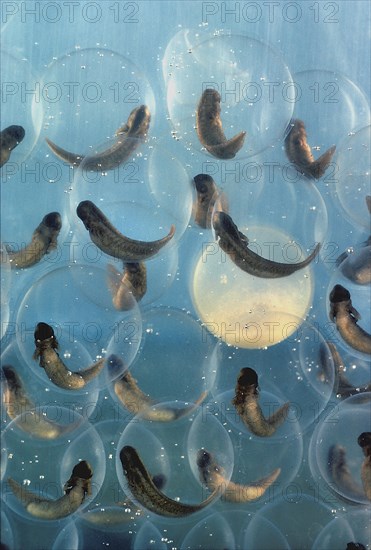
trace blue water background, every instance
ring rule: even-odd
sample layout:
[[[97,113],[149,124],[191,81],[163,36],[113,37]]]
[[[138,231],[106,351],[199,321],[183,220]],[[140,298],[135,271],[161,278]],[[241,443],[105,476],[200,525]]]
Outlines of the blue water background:
[[[157,135],[171,139],[161,62],[168,42],[181,28],[197,28],[251,36],[268,43],[281,54],[292,74],[308,70],[325,70],[342,74],[355,83],[365,97],[369,99],[371,85],[369,56],[370,34],[370,4],[365,0],[357,0],[330,2],[241,2],[156,1],[115,2],[110,0],[98,2],[76,2],[72,13],[66,6],[70,2],[2,2],[1,51],[14,56],[19,60],[27,59],[37,80],[47,79],[48,65],[70,52],[86,48],[105,48],[117,52],[132,61],[149,81],[155,98]],[[194,256],[195,230],[188,230],[183,237],[178,248],[179,264],[172,284],[153,305],[173,306],[195,313],[189,290],[190,265],[189,258]],[[339,206],[335,204],[328,184],[321,187],[328,211],[329,227],[327,239],[335,243],[339,253],[348,245],[360,242],[368,237],[367,230],[350,222]],[[41,532],[38,525],[18,516],[4,506],[13,528],[15,548],[41,549],[50,547],[59,529]],[[322,327],[328,322],[326,307],[326,292],[334,266],[316,265],[315,307],[309,317]],[[19,227],[32,231],[23,210],[31,204],[24,204],[22,185],[17,186],[14,178],[11,207],[2,201],[2,216],[6,218],[8,208],[19,213]],[[32,282],[32,274],[27,273],[23,279],[19,276],[13,278],[10,299],[10,321],[15,322],[17,305]],[[190,176],[200,172],[206,157],[190,158],[179,144],[179,157],[186,165]],[[197,523],[198,519],[182,527],[171,524],[170,535],[178,549],[188,529]],[[46,152],[44,140],[46,133],[43,128],[31,154],[44,156]],[[300,483],[304,491],[311,474],[304,461],[300,474]],[[122,115],[117,104],[112,104],[112,120],[124,120],[128,110],[126,104]],[[101,126],[92,124],[91,143],[102,143]],[[5,101],[1,105],[1,128],[17,122],[8,119]],[[369,116],[366,112],[364,123],[348,130],[355,131],[369,123]],[[35,196],[35,202],[39,211],[44,197]],[[40,12],[40,17],[21,11],[34,9]],[[59,21],[51,22],[57,12],[62,14]],[[304,439],[304,457],[309,439],[308,434]],[[106,388],[101,395],[102,402],[109,393]],[[339,144],[348,136],[339,133]],[[10,340],[9,336],[2,341],[3,349]],[[10,239],[2,226],[3,239]],[[335,502],[335,508],[342,509],[345,505]],[[50,12],[43,12],[46,4],[50,4]],[[114,81],[114,75],[107,74],[107,79]],[[342,125],[335,118],[332,126]],[[42,541],[44,535],[48,541],[46,547]],[[77,125],[73,130],[77,135],[80,129]],[[129,548],[126,538],[122,548]],[[182,334],[174,334],[175,342]],[[60,6],[56,12],[52,4]],[[167,177],[165,168],[161,177]],[[14,10],[14,15],[7,15]]]

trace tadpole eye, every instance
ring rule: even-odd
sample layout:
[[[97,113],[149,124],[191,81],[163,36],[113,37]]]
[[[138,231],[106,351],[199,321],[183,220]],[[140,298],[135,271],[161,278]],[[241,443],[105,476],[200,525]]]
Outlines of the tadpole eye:
[[[161,490],[163,489],[165,485],[167,480],[165,475],[163,474],[157,474],[152,477],[152,480],[157,489]]]
[[[112,354],[108,357],[107,362],[107,366],[111,375],[115,377],[118,375],[123,373],[125,369],[125,365],[123,360],[118,356],[114,354]]]

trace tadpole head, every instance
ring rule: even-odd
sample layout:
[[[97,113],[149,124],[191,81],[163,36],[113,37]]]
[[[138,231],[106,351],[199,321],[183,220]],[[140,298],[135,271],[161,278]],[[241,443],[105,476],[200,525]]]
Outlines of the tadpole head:
[[[289,129],[301,132],[306,129],[303,121],[302,120],[293,118],[290,122],[288,128],[289,126]]]
[[[77,477],[81,479],[90,479],[93,475],[93,471],[90,465],[87,461],[83,460],[74,466],[72,473],[72,476]]]
[[[148,130],[149,125],[151,118],[150,109],[145,105],[141,105],[141,106],[134,108],[129,115],[127,122],[116,132],[116,135],[127,133],[129,131],[133,132],[134,137],[137,130],[144,131]]]
[[[203,449],[200,449],[197,454],[197,466],[202,469],[208,467],[211,463],[211,454],[207,451]]]
[[[258,385],[258,376],[255,370],[247,367],[242,369],[241,370],[238,377],[238,383],[240,386],[247,387],[252,386],[257,387]]]
[[[92,212],[96,211],[96,207],[95,206],[91,201],[87,200],[80,202],[77,207],[76,210],[77,215],[85,225],[86,229],[89,229],[90,224],[92,217]]]
[[[140,125],[145,121],[149,119],[150,119],[150,113],[149,108],[145,105],[141,105],[133,111],[134,115],[134,122],[136,125]]]
[[[198,193],[202,194],[206,194],[211,186],[213,185],[214,181],[209,175],[205,174],[198,174],[193,178],[196,189]]]
[[[333,287],[329,297],[331,303],[337,303],[341,302],[348,301],[351,299],[350,292],[340,284],[338,284]]]
[[[212,223],[217,237],[224,233],[228,234],[231,238],[237,240],[241,240],[241,234],[239,231],[237,226],[229,215],[223,211],[218,211],[214,213],[212,219]]]
[[[366,447],[370,447],[371,445],[371,432],[364,432],[359,435],[358,440],[357,440],[359,445],[362,449]]]
[[[50,338],[55,336],[54,331],[52,327],[46,323],[42,322],[41,322],[36,325],[36,326],[34,334],[34,337],[36,341],[43,341]]]
[[[2,367],[2,377],[4,377],[7,383],[11,386],[17,385],[17,379],[16,375],[15,370],[11,365],[5,365],[3,366]]]
[[[25,131],[23,127],[19,125],[12,125],[5,129],[11,135],[13,139],[19,143],[24,139],[25,135]]]
[[[218,91],[212,88],[208,88],[206,89],[205,89],[202,95],[202,100],[204,104],[208,103],[212,106],[215,103],[220,103],[221,99],[221,97]]]
[[[131,446],[126,445],[122,448],[120,452],[120,459],[122,466],[125,470],[137,459],[138,455],[135,449]]]
[[[61,215],[57,212],[51,212],[44,216],[43,221],[43,222],[48,228],[59,231],[60,230],[62,226],[62,222]]]

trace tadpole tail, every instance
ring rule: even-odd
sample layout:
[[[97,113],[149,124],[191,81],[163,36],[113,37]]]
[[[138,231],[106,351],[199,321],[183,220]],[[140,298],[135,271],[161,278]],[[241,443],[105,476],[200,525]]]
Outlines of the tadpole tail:
[[[78,167],[85,157],[82,155],[75,154],[64,149],[60,147],[53,142],[49,138],[45,138],[46,142],[52,151],[57,157],[66,162],[74,166]]]
[[[243,146],[245,140],[246,134],[245,130],[241,132],[230,139],[217,145],[207,146],[207,150],[214,156],[221,159],[230,159],[234,158],[237,153]]]
[[[105,359],[103,358],[102,358],[91,366],[86,369],[82,371],[79,371],[78,374],[83,378],[86,383],[93,379],[100,373],[104,366]]]
[[[336,149],[336,145],[330,148],[316,160],[310,164],[307,168],[307,170],[314,179],[318,179],[321,178],[327,169],[331,161]]]
[[[181,409],[174,409],[175,419],[179,419],[190,414],[204,401],[208,394],[207,390],[206,392],[202,392],[198,399],[193,403],[192,404]]]
[[[46,499],[42,499],[33,493],[29,491],[24,487],[12,478],[8,478],[7,482],[11,488],[14,494],[22,503],[25,506],[29,505],[30,503],[41,502]]]
[[[267,422],[268,424],[276,429],[277,428],[286,420],[290,405],[289,401],[280,407],[280,408],[267,418]]]

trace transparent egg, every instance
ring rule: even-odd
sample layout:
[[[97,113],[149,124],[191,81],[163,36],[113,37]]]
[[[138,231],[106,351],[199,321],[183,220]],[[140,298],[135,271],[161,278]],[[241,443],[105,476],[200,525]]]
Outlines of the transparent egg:
[[[362,449],[357,442],[359,434],[371,431],[371,424],[369,410],[371,399],[371,392],[352,396],[339,403],[333,403],[333,407],[322,417],[311,437],[309,449],[309,464],[314,481],[319,487],[323,491],[335,502],[351,502],[365,505],[369,502],[366,496],[361,480],[361,470],[364,459]]]
[[[271,438],[297,439],[298,434],[309,429],[327,406],[332,397],[335,376],[333,364],[323,365],[321,353],[322,347],[327,351],[324,337],[316,326],[306,321],[302,323],[297,318],[296,326],[291,335],[284,339],[279,344],[262,349],[249,350],[241,346],[229,346],[222,341],[214,351],[219,365],[218,375],[212,391],[214,398],[215,411],[224,411],[225,418],[233,424],[235,428],[247,436],[251,434],[237,413],[232,401],[236,393],[235,389],[240,371],[247,367],[253,369],[258,375],[259,398],[258,402],[265,415],[269,416],[284,403],[290,403],[286,419]],[[270,327],[279,331],[282,326]]]
[[[336,145],[336,151],[324,175],[320,178],[322,189],[327,187],[331,190],[338,183],[339,173],[339,151],[345,138],[356,128],[362,127],[369,116],[369,108],[367,96],[356,83],[341,73],[317,68],[315,69],[297,72],[293,74],[294,85],[293,89],[294,107],[293,118],[303,120],[307,135],[307,140],[314,159],[319,157],[332,146]]]
[[[260,261],[255,255],[280,264],[294,264],[302,261],[323,243],[327,229],[327,211],[322,198],[315,185],[308,185],[301,181],[291,182],[283,177],[278,164],[274,173],[267,167],[260,163],[257,182],[245,180],[243,187],[235,175],[225,180],[222,194],[214,207],[213,219],[220,212],[225,212],[246,238],[245,246],[251,252],[245,273],[243,265],[235,265],[233,258],[221,248],[216,236],[205,235],[201,250],[197,255],[193,279],[190,283],[193,302],[206,327],[229,344],[250,348],[260,348],[276,344],[295,331],[295,318],[305,318],[312,303],[314,280],[313,272],[319,259],[315,256],[310,264],[295,271],[289,275],[275,276],[276,266],[270,264],[269,269],[272,274],[263,272],[261,277],[254,274],[255,264]],[[270,326],[293,327],[285,333],[281,330],[272,332]]]
[[[154,524],[148,521],[142,525],[137,534],[134,541],[133,550],[141,550],[144,548],[156,548],[159,550],[166,550],[167,546],[160,532]]]
[[[44,127],[46,131],[46,137],[64,149],[77,154],[87,154],[90,147],[112,136],[119,127],[127,121],[130,111],[142,104],[147,105],[154,120],[155,116],[155,100],[152,88],[143,72],[131,61],[116,51],[101,47],[77,48],[58,58],[48,65],[42,80],[44,115]]]
[[[279,548],[283,550],[289,550],[290,547],[284,533],[277,528],[273,522],[260,515],[259,517],[253,517],[251,521],[246,525],[244,532],[243,547],[250,545],[258,550],[263,550],[271,545],[276,548]]]
[[[3,545],[9,548],[12,548],[14,544],[14,539],[13,530],[7,516],[6,512],[3,509],[1,512],[1,529],[2,533],[1,536],[1,540]]]
[[[292,85],[292,78],[285,62],[279,53],[270,46],[255,38],[222,31],[212,33],[208,29],[181,29],[168,43],[162,63],[166,91],[168,111],[174,131],[181,143],[212,158],[202,147],[196,132],[196,112],[200,98],[205,89],[213,88],[220,93],[221,119],[224,132],[228,140],[243,130],[247,133],[243,147],[235,157],[239,159],[248,158],[264,150],[283,138],[292,114],[293,104],[288,95]]]
[[[129,365],[134,357],[139,346],[141,335],[141,319],[137,305],[127,312],[114,311],[112,307],[106,307],[111,302],[106,288],[106,303],[95,303],[88,299],[85,288],[87,269],[83,270],[77,265],[59,267],[36,281],[27,292],[19,306],[17,314],[17,326],[21,328],[16,333],[18,345],[24,360],[36,376],[55,389],[57,385],[50,380],[45,372],[32,357],[35,350],[34,333],[36,325],[41,322],[46,323],[52,326],[59,344],[60,358],[72,373],[84,370],[105,355],[105,351],[111,342],[125,352],[125,360]],[[88,381],[84,387],[75,390],[84,393],[89,400],[87,392],[96,390],[107,385],[118,374],[110,372],[106,364],[96,377]],[[99,282],[99,273],[92,269],[93,278]],[[63,393],[67,390],[59,388]],[[53,295],[53,301],[49,300]]]
[[[2,374],[2,418],[4,427],[8,425],[16,416],[21,415],[17,424],[23,437],[33,437],[45,439],[60,437],[59,430],[52,427],[56,424],[63,427],[62,418],[58,415],[48,417],[50,406],[62,406],[71,410],[71,416],[75,412],[79,413],[82,417],[87,419],[95,417],[99,393],[97,388],[82,392],[77,392],[72,396],[68,393],[63,395],[60,388],[54,385],[50,385],[48,379],[41,379],[36,376],[22,357],[15,338],[13,336],[12,341],[4,350],[1,356]],[[40,424],[40,419],[46,415],[47,422],[44,432]],[[68,432],[75,426],[68,420]],[[16,375],[15,381],[12,372]]]
[[[64,407],[49,406],[44,408],[44,419],[58,419],[59,423],[65,425],[68,429],[57,439],[44,440],[21,436],[17,425],[18,417],[12,421],[3,433],[3,440],[8,452],[8,460],[5,477],[7,481],[3,483],[2,492],[2,500],[16,513],[35,522],[40,521],[60,521],[52,518],[48,520],[39,517],[28,512],[25,506],[13,492],[9,484],[10,477],[27,490],[42,498],[56,500],[64,496],[63,486],[70,477],[74,467],[79,461],[86,460],[89,464],[93,473],[91,484],[91,494],[86,496],[77,512],[86,508],[93,497],[100,489],[105,475],[105,464],[102,443],[94,427],[78,413]]]
[[[201,404],[206,400],[215,380],[217,365],[210,357],[216,343],[205,331],[203,326],[191,315],[183,310],[166,306],[150,308],[142,314],[142,338],[138,355],[130,368],[130,373],[140,391],[152,400],[153,404],[174,401],[178,401],[184,405],[178,404],[180,408],[186,407],[191,410],[193,404]],[[110,391],[115,402],[120,402],[117,395],[118,389],[111,386]],[[121,346],[112,342],[107,349],[111,354]],[[181,342],[177,336],[182,333]],[[179,376],[180,372],[184,372],[185,376]]]
[[[71,550],[78,550],[79,544],[79,534],[74,521],[72,520],[64,527],[60,530],[57,536],[53,545],[52,550],[63,550],[68,547]]]
[[[3,184],[11,184],[14,192],[13,185],[20,179],[24,179],[23,174],[28,171],[24,160],[29,158],[36,146],[41,132],[43,120],[43,109],[39,79],[28,59],[15,50],[11,52],[2,47],[1,58],[3,90],[2,100],[6,108],[2,109],[1,130],[13,125],[21,126],[25,131],[24,139],[12,150],[8,162],[1,167],[2,194],[4,190]]]
[[[331,548],[331,547],[346,548],[349,542],[361,544],[366,548],[369,543],[371,534],[370,521],[369,523],[370,511],[369,507],[364,509],[358,509],[354,511],[348,509],[345,514],[340,514],[327,524],[315,540],[312,547],[313,549],[322,547]]]
[[[350,132],[346,138],[342,142],[337,155],[338,175],[336,179],[336,192],[335,197],[341,209],[352,224],[370,231],[370,207],[367,207],[366,196],[370,194],[370,126],[366,126],[356,131]]]
[[[225,548],[235,548],[235,538],[231,528],[221,513],[213,513],[203,519],[192,528],[185,537],[181,545],[181,550],[189,550],[195,548],[205,550],[222,550]]]
[[[356,348],[357,344],[351,345],[351,343],[346,341],[337,327],[336,318],[337,307],[335,302],[335,319],[331,312],[332,308],[330,300],[330,295],[336,285],[340,285],[349,292],[352,306],[358,313],[359,317],[356,321],[356,326],[370,334],[371,330],[371,315],[370,311],[371,299],[369,288],[365,285],[360,285],[346,278],[342,273],[337,270],[333,273],[328,285],[326,295],[326,307],[328,322],[326,326],[327,330],[327,338],[333,342],[339,349],[341,354],[343,350],[355,358],[369,361],[369,354]],[[354,316],[349,314],[351,320]],[[352,319],[350,323],[352,326]]]
[[[281,496],[263,507],[257,512],[251,521],[248,528],[249,532],[253,532],[262,524],[261,519],[271,522],[276,528],[286,539],[286,545],[290,548],[295,548],[305,546],[309,546],[321,530],[333,517],[331,507],[311,495],[305,493],[300,485],[296,483],[292,483],[285,488]],[[310,524],[308,524],[308,517],[310,517]]]
[[[118,443],[117,450],[116,464],[118,480],[123,489],[139,506],[143,507],[129,487],[124,473],[120,458],[120,454],[123,448],[127,446],[134,448],[152,479],[161,476],[165,480],[164,488],[159,489],[170,499],[186,505],[197,505],[206,501],[210,494],[200,483],[194,472],[197,452],[203,444],[208,446],[212,452],[216,450],[217,442],[224,445],[224,459],[221,463],[228,469],[233,462],[233,453],[228,436],[224,429],[216,419],[212,419],[205,425],[202,420],[202,409],[198,409],[190,418],[186,417],[176,422],[155,422],[144,419],[139,414],[132,419],[123,432]],[[150,518],[154,517],[164,519],[168,522],[176,521],[176,515],[168,518],[168,510],[162,508],[152,509],[145,507],[145,511]],[[187,510],[179,511],[180,517],[199,514],[205,514],[207,509],[221,497],[218,491],[208,504],[200,510],[194,510],[191,515]]]

